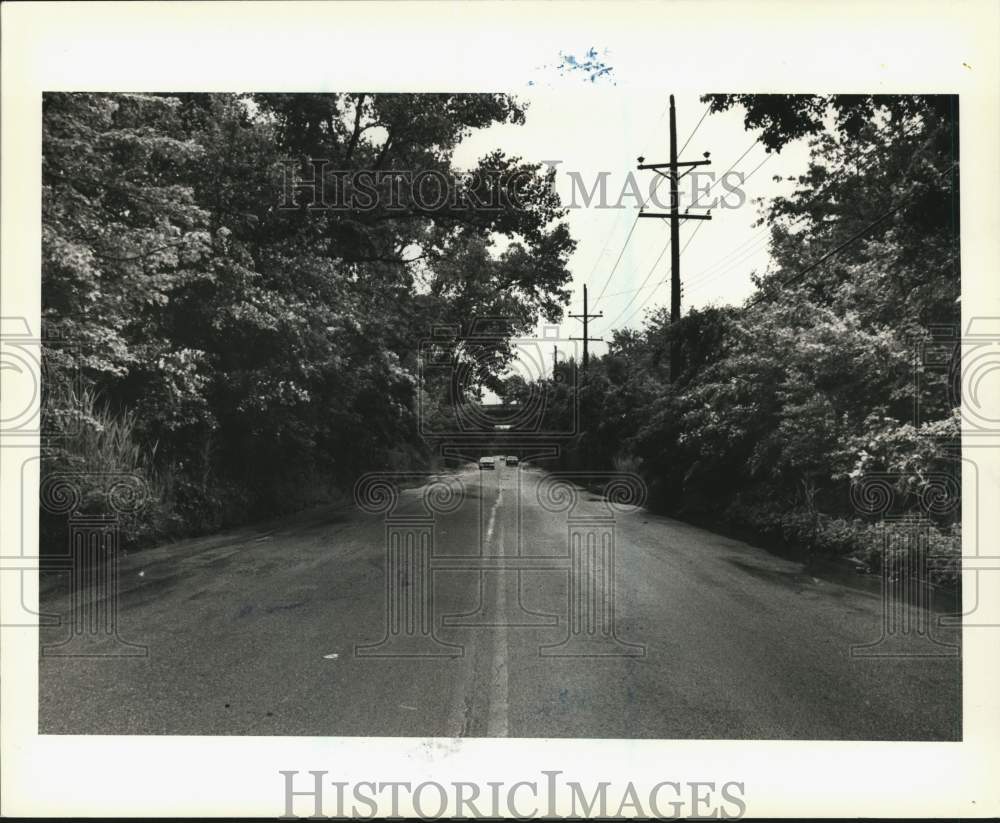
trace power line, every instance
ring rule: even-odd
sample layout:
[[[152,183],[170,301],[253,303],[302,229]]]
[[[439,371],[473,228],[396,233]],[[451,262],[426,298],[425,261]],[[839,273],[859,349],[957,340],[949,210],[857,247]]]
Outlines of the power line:
[[[712,271],[719,265],[735,254],[743,250],[750,244],[755,244],[760,249],[762,236],[769,232],[770,226],[757,232],[738,246],[711,265],[702,270],[696,275],[688,280],[689,287],[705,274]],[[608,297],[622,296],[632,294],[644,290],[646,286],[630,289],[608,294]],[[682,254],[693,239],[699,228],[705,224],[699,223],[695,230],[685,243],[681,250]],[[667,282],[667,278],[653,284],[653,289],[657,288]],[[707,279],[714,279],[714,274]],[[729,265],[724,270],[729,271]],[[697,286],[703,284],[698,281]],[[643,306],[639,306],[640,310]]]
[[[811,271],[861,237],[886,219],[902,209],[905,203],[901,203],[882,214],[882,215],[833,249],[823,255],[807,267],[786,280],[780,285],[784,287],[792,284],[800,280]],[[763,292],[747,303],[747,307],[754,305],[765,297]]]
[[[754,249],[747,248],[739,258],[730,262],[720,270],[713,273],[698,282],[696,286],[700,287],[733,269],[737,265],[741,264],[751,253],[759,248],[761,235],[768,235],[767,239],[770,240],[770,233],[773,226],[768,224],[730,252],[705,269],[689,281],[689,285],[715,269],[726,260],[731,257],[749,244],[756,245]],[[845,241],[781,284],[785,286],[790,285],[800,280],[807,274],[825,262],[889,217],[901,210],[905,206],[905,201],[889,210]],[[744,183],[770,159],[773,155],[769,153],[744,179]],[[804,212],[793,219],[788,224],[788,229],[810,216],[808,212]],[[747,308],[751,307],[768,295],[761,291],[757,296],[745,304]],[[959,163],[955,162],[935,176],[939,177],[952,171]],[[627,319],[626,324],[642,309],[649,297]],[[818,193],[809,203],[814,204],[822,198]],[[654,290],[665,282],[665,280],[654,284]],[[629,294],[631,290],[617,294]],[[746,156],[748,149],[740,159]],[[688,242],[694,238],[693,233]],[[906,171],[912,167],[912,162]],[[635,291],[641,291],[645,286]],[[877,162],[873,160],[872,166]]]
[[[632,297],[621,310],[617,317],[609,322],[606,331],[611,329],[618,320],[635,300],[638,296],[638,293],[644,289],[646,284],[653,275],[670,245],[669,240],[661,250],[641,286],[635,291]]]
[[[714,280],[741,264],[754,252],[761,247],[761,235],[765,236],[765,242],[770,239],[770,233],[773,227],[768,224],[728,253],[689,280],[689,285],[696,285],[700,288],[710,281]],[[904,204],[900,204],[887,212],[847,240],[822,256],[812,264],[786,281],[785,286],[794,283],[841,251],[865,233],[900,210]],[[699,195],[691,205],[696,205],[701,198],[710,194],[712,190],[752,149],[760,140],[756,139],[707,190]],[[605,295],[611,297],[629,294],[637,295],[648,287],[649,274],[639,288],[620,291]],[[743,179],[744,183],[774,156],[769,152],[759,164]],[[789,226],[793,226],[808,217],[808,213],[804,213],[790,221]],[[706,111],[685,143],[685,147],[707,115]],[[762,293],[745,305],[752,306],[766,296]],[[687,248],[701,224],[700,224],[685,243],[684,249]],[[952,170],[958,163],[954,163],[938,175],[942,175]],[[649,297],[630,316],[628,320],[643,308]],[[626,240],[627,245],[637,221],[635,221]],[[653,284],[654,291],[667,280]],[[665,248],[657,257],[657,264],[665,252]],[[606,293],[607,281],[601,295]],[[812,202],[817,202],[821,198],[817,196]],[[621,254],[616,262],[615,269],[620,261]],[[734,259],[730,260],[734,255],[739,255]],[[626,306],[631,305],[635,297]],[[611,328],[616,319],[607,328]],[[873,166],[877,159],[873,159]],[[727,264],[723,265],[728,260]]]
[[[611,330],[638,296],[638,293],[643,290],[669,246],[669,240],[659,254],[650,271],[643,283],[638,289],[630,290],[635,293],[632,298],[622,309],[617,317],[613,320],[609,322],[603,334]],[[680,250],[680,254],[682,255],[700,229],[705,224],[702,222],[697,225]],[[626,321],[626,325],[632,318],[639,311],[645,306],[649,299],[647,298],[630,314]],[[654,285],[654,289],[667,282],[665,278]]]
[[[711,220],[711,214],[689,214],[689,208],[681,215],[680,208],[679,181],[685,175],[693,171],[696,167],[709,164],[709,152],[704,152],[704,160],[692,161],[682,161],[678,159],[676,117],[674,96],[670,94],[669,145],[669,162],[645,164],[643,156],[638,158],[639,170],[650,169],[662,177],[667,177],[670,182],[670,207],[667,213],[644,213],[641,209],[638,217],[668,219],[671,256],[671,323],[680,320],[681,286],[679,237],[681,221],[690,219]],[[670,374],[672,381],[678,373],[680,351],[675,340],[671,345],[670,358]],[[679,168],[687,168],[683,175],[679,174]],[[668,175],[660,170],[665,168],[669,169]],[[634,295],[629,305],[635,300]],[[651,271],[646,280],[652,275]]]
[[[845,241],[829,251],[803,269],[781,283],[782,288],[800,281],[806,274],[812,271],[855,241],[863,236],[869,231],[904,208],[907,198],[904,197],[902,201],[878,217],[874,221],[852,235]],[[759,302],[766,296],[763,291],[744,305],[748,308]],[[940,177],[954,169],[959,164],[955,162],[939,173],[935,177]]]
[[[714,269],[721,263],[749,245],[754,244],[753,253],[761,247],[760,240],[763,234],[765,243],[770,241],[770,226],[766,226],[754,234],[738,246],[711,265],[688,280],[689,285],[695,284],[706,274]],[[746,183],[774,154],[768,153],[760,163],[748,174],[743,178],[742,183]],[[731,261],[722,271],[728,271],[739,262],[745,260],[751,252],[748,248],[747,252],[741,255],[739,261]],[[720,272],[710,275],[709,280],[714,279]],[[706,281],[702,280],[700,284]]]
[[[746,157],[749,153],[761,140],[755,139],[750,145],[716,180],[701,196],[705,196],[710,193],[713,188],[741,161]],[[643,283],[639,288],[625,293],[635,292],[635,295],[623,309],[615,319],[608,324],[607,330],[610,330],[614,324],[618,321],[625,312],[629,305],[633,303],[639,292],[643,290],[648,282],[651,273],[646,278]],[[762,161],[747,175],[743,179],[744,183],[752,177],[754,173],[762,167],[773,155],[769,152]],[[652,297],[652,292],[628,318],[626,322],[630,321],[649,301]],[[685,243],[684,248],[680,250],[678,255],[684,251],[693,239],[698,229],[704,224],[700,223]],[[668,281],[665,279],[654,285],[654,290],[664,283]],[[662,257],[665,250],[665,248],[657,259],[657,264]],[[693,207],[700,198],[700,196],[692,204]]]
[[[708,283],[715,280],[742,265],[751,257],[767,245],[771,239],[770,233],[772,226],[766,226],[756,232],[728,253],[710,265],[688,280],[687,287],[690,291],[698,291]],[[639,312],[652,297],[651,293],[631,316],[626,320],[626,325]],[[801,215],[788,225],[798,223],[808,215]],[[664,280],[654,285],[654,290],[667,281]],[[735,259],[729,260],[734,255],[738,255]]]
[[[612,236],[618,223],[617,218],[612,225],[604,244],[590,272],[585,281],[585,283],[589,283],[597,269],[605,252],[606,252]]]
[[[590,273],[586,279],[586,282],[589,283],[600,264],[603,255],[607,248],[618,222],[617,219],[612,225],[604,244]],[[659,118],[651,131],[655,131],[666,115],[669,108],[669,101],[664,107]],[[632,229],[634,229],[634,223],[628,237],[630,238]],[[627,238],[625,245],[629,242]],[[603,288],[601,294],[603,295],[604,291]],[[598,300],[601,298],[599,294]],[[606,288],[606,283],[604,288]]]
[[[607,278],[595,302],[595,307],[604,295],[608,285],[609,285],[628,245],[642,212],[641,211],[649,202],[655,194],[659,185],[660,181],[659,178],[654,184],[649,196],[643,201],[630,229],[618,257]]]
[[[637,288],[625,290],[607,295],[609,297],[622,296],[632,294],[636,295],[640,292],[646,289],[649,277],[647,276],[642,285]],[[705,223],[699,223],[681,248],[680,252],[682,255],[693,240],[698,231]],[[732,255],[733,252],[731,252],[715,264],[703,270],[693,278],[689,279],[688,284],[689,288],[695,280],[714,268],[722,260]],[[631,320],[633,316],[647,304],[652,297],[651,293],[636,310],[632,312],[625,322],[626,326]],[[743,243],[733,251],[738,251],[742,247],[752,242],[756,239],[759,246],[759,234],[764,232],[760,232]],[[624,308],[615,319],[608,324],[608,326],[602,334],[610,331],[612,327],[624,313]],[[653,284],[653,291],[669,281],[666,278]],[[667,246],[665,246],[657,259],[657,263],[665,252]],[[625,308],[633,302],[634,297]]]
[[[705,111],[684,143],[678,151],[679,154],[683,153],[689,143],[704,121],[711,110],[711,104],[706,107]],[[662,114],[661,119],[662,121]]]
[[[720,175],[712,183],[707,189],[696,197],[689,207],[690,208],[695,207],[701,198],[708,195],[734,168],[738,164],[739,164],[761,140],[755,139],[753,143]],[[769,159],[772,155],[768,153],[761,165]],[[744,183],[753,173],[752,171],[751,174],[746,176],[743,181]]]
[[[651,132],[655,132],[666,115],[669,109],[669,100],[664,106],[658,119]],[[647,143],[647,149],[648,147],[648,141]]]
[[[641,291],[646,287],[644,285],[636,288],[632,288],[606,294],[605,296],[609,298],[628,295]],[[694,230],[685,243],[681,248],[681,254],[683,254],[687,247],[704,223],[699,223]],[[655,287],[663,284],[666,280],[654,284]],[[661,255],[665,252],[667,245],[665,245]]]
[[[606,291],[623,256],[625,249],[630,241],[639,217],[638,213],[623,244],[622,249],[595,302],[595,306],[600,302]],[[680,150],[681,153],[686,148],[710,112],[712,106],[708,105]],[[659,177],[655,180],[649,195],[645,199],[640,206],[640,212],[654,197],[663,178]],[[671,106],[669,100],[658,121],[657,126]],[[596,271],[597,263],[594,268]]]
[[[632,225],[629,230],[628,234],[616,260],[601,290],[595,303],[600,301],[606,290],[622,258],[638,222],[639,214],[637,213]]]
[[[643,309],[652,297],[652,292],[628,317],[623,325],[627,325],[637,313]],[[681,256],[686,249],[704,223],[699,223],[689,237],[681,249]],[[606,331],[610,331],[613,324],[624,314],[624,309],[608,328]],[[654,284],[654,294],[655,289],[667,282],[666,279]]]
[[[696,277],[689,279],[689,285],[695,289],[699,289],[708,283],[746,263],[750,258],[767,246],[771,238],[767,235],[751,238],[751,244],[745,247],[737,257],[722,265],[718,263],[703,270]]]
[[[700,222],[695,228],[682,247],[681,246],[680,253],[683,254],[686,249],[690,244],[702,226],[706,224]]]
[[[754,232],[745,240],[724,255],[720,257],[700,271],[688,281],[693,282],[707,273],[713,271],[721,265],[728,265],[733,257],[741,255],[749,246],[757,244],[763,239],[769,239],[770,225]]]
[[[749,255],[743,253],[738,260],[734,260],[729,263],[721,270],[713,272],[719,265],[749,243],[755,242],[758,249],[761,245],[759,241],[761,235],[767,235],[766,240],[770,240],[771,225],[767,225],[753,236],[729,253],[705,269],[688,282],[697,283],[698,288],[730,271],[736,266],[744,262]],[[800,223],[809,216],[808,212],[803,212],[788,222],[788,229]],[[768,154],[765,158],[743,181],[747,180],[773,155]],[[821,199],[821,195],[817,194],[811,201],[809,205],[813,205]]]
[[[743,250],[750,244],[760,241],[761,237],[769,234],[772,226],[766,226],[758,230],[727,253],[688,280],[689,284]],[[629,295],[641,290],[645,287],[636,287],[606,294],[605,296],[609,298]],[[681,249],[682,254],[704,223],[699,223]],[[801,215],[789,224],[791,225],[803,219],[806,215]],[[657,287],[667,282],[666,278],[653,285]]]
[[[595,307],[607,290],[609,284],[614,276],[622,257],[625,253],[625,249],[632,238],[632,234],[635,230],[636,225],[639,221],[639,216],[637,215],[628,231],[628,236],[626,237],[621,250],[618,254],[618,258],[615,262],[615,265],[611,268],[611,272],[605,280],[600,292],[597,296],[597,300],[594,301]],[[644,208],[647,203],[652,199],[661,182],[657,180],[649,194],[639,207],[640,212]],[[670,107],[670,101],[664,106],[659,118],[656,122],[656,126],[653,127],[653,131],[656,131]],[[594,265],[594,267],[587,278],[588,283],[602,260],[599,255]],[[602,255],[607,249],[608,243],[611,239],[611,236],[614,232],[614,227],[613,225],[611,231],[608,235],[608,240],[604,242],[604,247],[601,251]],[[691,132],[691,136],[694,137],[694,132]],[[617,219],[614,225],[618,225]],[[706,119],[702,116],[702,120]],[[700,120],[698,125],[701,125]],[[697,126],[694,130],[697,131]]]

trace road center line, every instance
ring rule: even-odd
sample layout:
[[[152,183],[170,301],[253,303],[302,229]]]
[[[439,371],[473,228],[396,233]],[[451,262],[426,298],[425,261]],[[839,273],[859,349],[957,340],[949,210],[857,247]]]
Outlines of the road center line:
[[[497,498],[491,510],[490,517],[488,523],[485,539],[487,542],[492,540],[496,519],[497,510],[502,503],[502,489],[500,487]],[[486,549],[485,545],[482,549]]]
[[[487,737],[507,737],[509,733],[509,701],[508,638],[506,596],[507,587],[503,578],[503,572],[494,572],[495,585],[494,594],[494,626],[492,670],[492,685],[487,722]],[[503,556],[505,552],[503,536],[505,536],[502,523],[498,535],[497,554]]]

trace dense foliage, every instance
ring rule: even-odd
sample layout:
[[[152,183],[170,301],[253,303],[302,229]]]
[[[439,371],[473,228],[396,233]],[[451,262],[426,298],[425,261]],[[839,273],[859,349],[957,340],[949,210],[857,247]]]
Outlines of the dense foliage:
[[[654,505],[707,522],[736,526],[798,546],[856,557],[872,566],[878,562],[874,520],[852,502],[851,484],[874,473],[888,475],[898,501],[889,516],[920,512],[932,520],[936,538],[953,556],[958,550],[958,506],[921,506],[958,480],[958,417],[946,372],[927,367],[919,360],[920,344],[959,322],[957,100],[947,97],[810,97],[713,95],[708,98],[716,111],[743,105],[748,129],[762,128],[764,143],[775,150],[792,139],[811,134],[811,161],[791,196],[768,203],[760,221],[770,229],[772,267],[754,276],[757,290],[744,306],[691,310],[674,326],[665,310],[654,312],[640,332],[617,331],[605,357],[593,361],[578,396],[571,391],[569,375],[547,386],[552,420],[568,420],[572,404],[579,402],[584,431],[563,458],[577,466],[616,466],[640,471],[649,482]],[[670,345],[680,346],[682,368],[675,381],[670,381]],[[513,381],[512,397],[526,389]],[[839,246],[843,250],[814,265]]]
[[[480,161],[480,171],[519,180],[518,197],[497,209],[459,208],[428,210],[410,198],[368,209],[309,209],[308,196],[286,209],[288,167],[308,179],[303,159],[325,159],[338,169],[453,173],[453,151],[469,130],[524,121],[522,105],[505,95],[54,94],[43,100],[43,318],[45,349],[46,474],[138,472],[147,480],[151,502],[126,536],[133,540],[205,529],[303,505],[351,482],[360,471],[383,466],[422,466],[429,455],[416,432],[417,355],[420,343],[437,324],[454,327],[457,341],[469,334],[470,318],[487,315],[510,317],[511,331],[527,331],[542,317],[558,321],[569,275],[565,264],[573,246],[545,168],[494,153]],[[498,372],[508,355],[505,340],[496,340],[478,358],[485,372]],[[86,507],[103,505],[80,475]]]
[[[129,522],[130,540],[202,530],[308,504],[374,467],[424,467],[431,455],[420,430],[454,431],[455,373],[448,352],[463,349],[462,402],[486,386],[516,402],[541,387],[501,376],[512,354],[511,338],[531,331],[540,317],[557,322],[568,294],[566,261],[573,248],[549,170],[497,152],[481,159],[473,176],[489,190],[503,176],[519,180],[516,200],[495,209],[470,208],[468,199],[432,210],[404,195],[395,206],[390,182],[381,182],[373,209],[313,209],[308,191],[287,209],[289,164],[306,179],[321,159],[343,170],[439,172],[459,181],[453,151],[469,130],[524,121],[523,107],[507,95],[208,95],[47,94],[43,106],[43,312],[45,351],[46,472],[139,472],[149,485],[151,504]],[[920,363],[920,344],[959,321],[957,100],[953,97],[708,95],[715,112],[737,106],[771,151],[807,136],[812,160],[791,194],[764,205],[759,222],[770,234],[771,267],[753,276],[757,291],[744,305],[691,310],[675,325],[661,309],[638,331],[620,331],[577,386],[563,363],[555,380],[540,381],[548,400],[546,429],[566,432],[578,406],[581,430],[561,458],[574,467],[640,470],[650,484],[652,505],[707,522],[737,526],[796,545],[877,562],[875,519],[857,508],[851,485],[873,473],[888,476],[896,491],[896,514],[920,511],[933,521],[937,552],[956,553],[959,513],[934,490],[944,478],[957,482],[958,419],[948,374]],[[483,317],[505,318],[499,329],[474,325]],[[679,372],[670,379],[671,348],[679,350]],[[103,506],[95,485],[84,506]]]

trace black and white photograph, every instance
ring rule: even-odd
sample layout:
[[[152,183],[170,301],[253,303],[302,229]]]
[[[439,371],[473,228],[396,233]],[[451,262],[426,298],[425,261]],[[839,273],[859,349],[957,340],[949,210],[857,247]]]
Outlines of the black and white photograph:
[[[41,550],[59,569],[43,576],[43,609],[62,618],[41,632],[40,730],[53,733],[960,740],[961,629],[939,618],[962,608],[957,576],[961,483],[951,341],[934,333],[959,323],[958,99],[944,95],[691,95],[659,105],[612,91],[587,104],[599,124],[565,163],[550,162],[583,101],[540,91],[523,94],[48,94],[43,101],[43,412],[52,422],[41,457]],[[600,79],[600,56],[588,53],[564,64]]]
[[[1000,310],[969,295],[991,257],[969,254],[967,218],[988,206],[967,200],[969,135],[981,99],[931,84],[906,90],[875,80],[846,90],[789,75],[783,88],[676,72],[634,83],[618,49],[569,37],[505,85],[413,88],[401,61],[396,85],[330,74],[301,86],[73,84],[42,88],[31,133],[41,158],[25,221],[41,229],[34,274],[4,264],[4,277],[34,277],[37,314],[3,306],[5,509],[3,630],[31,643],[32,735],[53,745],[90,740],[253,740],[429,740],[460,757],[464,741],[608,741],[628,747],[663,741],[954,745],[972,742],[969,677],[968,642],[997,651],[994,603],[996,468],[979,459],[996,445]],[[533,768],[503,792],[447,781],[428,766],[432,790],[389,794],[384,773],[343,789],[329,763],[297,756],[269,775],[272,815],[413,816],[523,817],[566,816],[739,818],[752,812],[754,784],[736,772],[702,782],[665,773],[658,787],[637,789],[620,758],[612,788]],[[962,813],[997,811],[987,795]]]

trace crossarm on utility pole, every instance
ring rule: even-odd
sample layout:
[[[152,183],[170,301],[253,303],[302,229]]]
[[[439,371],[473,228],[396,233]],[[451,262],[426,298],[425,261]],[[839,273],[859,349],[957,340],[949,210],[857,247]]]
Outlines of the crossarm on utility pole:
[[[588,332],[589,320],[594,318],[603,317],[603,312],[591,314],[588,310],[588,294],[586,283],[583,287],[583,314],[570,314],[567,316],[577,319],[581,319],[583,323],[583,336],[580,338],[571,337],[570,340],[583,340],[583,367],[585,373],[589,363],[588,342],[604,342],[600,339],[590,338]]]
[[[677,155],[676,114],[674,95],[669,96],[669,162],[645,164],[643,156],[639,158],[639,170],[652,170],[670,179],[670,212],[640,212],[639,218],[657,218],[670,221],[671,272],[671,292],[670,317],[672,325],[678,322],[681,316],[681,291],[680,268],[679,225],[681,220],[711,220],[711,214],[691,214],[685,211],[682,215],[679,204],[679,180],[695,167],[710,164],[709,153],[704,154],[705,159],[696,161],[679,161]],[[679,373],[679,346],[676,337],[672,342],[670,356],[670,371],[671,381],[676,380]],[[678,168],[688,168],[684,175],[679,175]],[[660,169],[669,169],[665,175]]]

